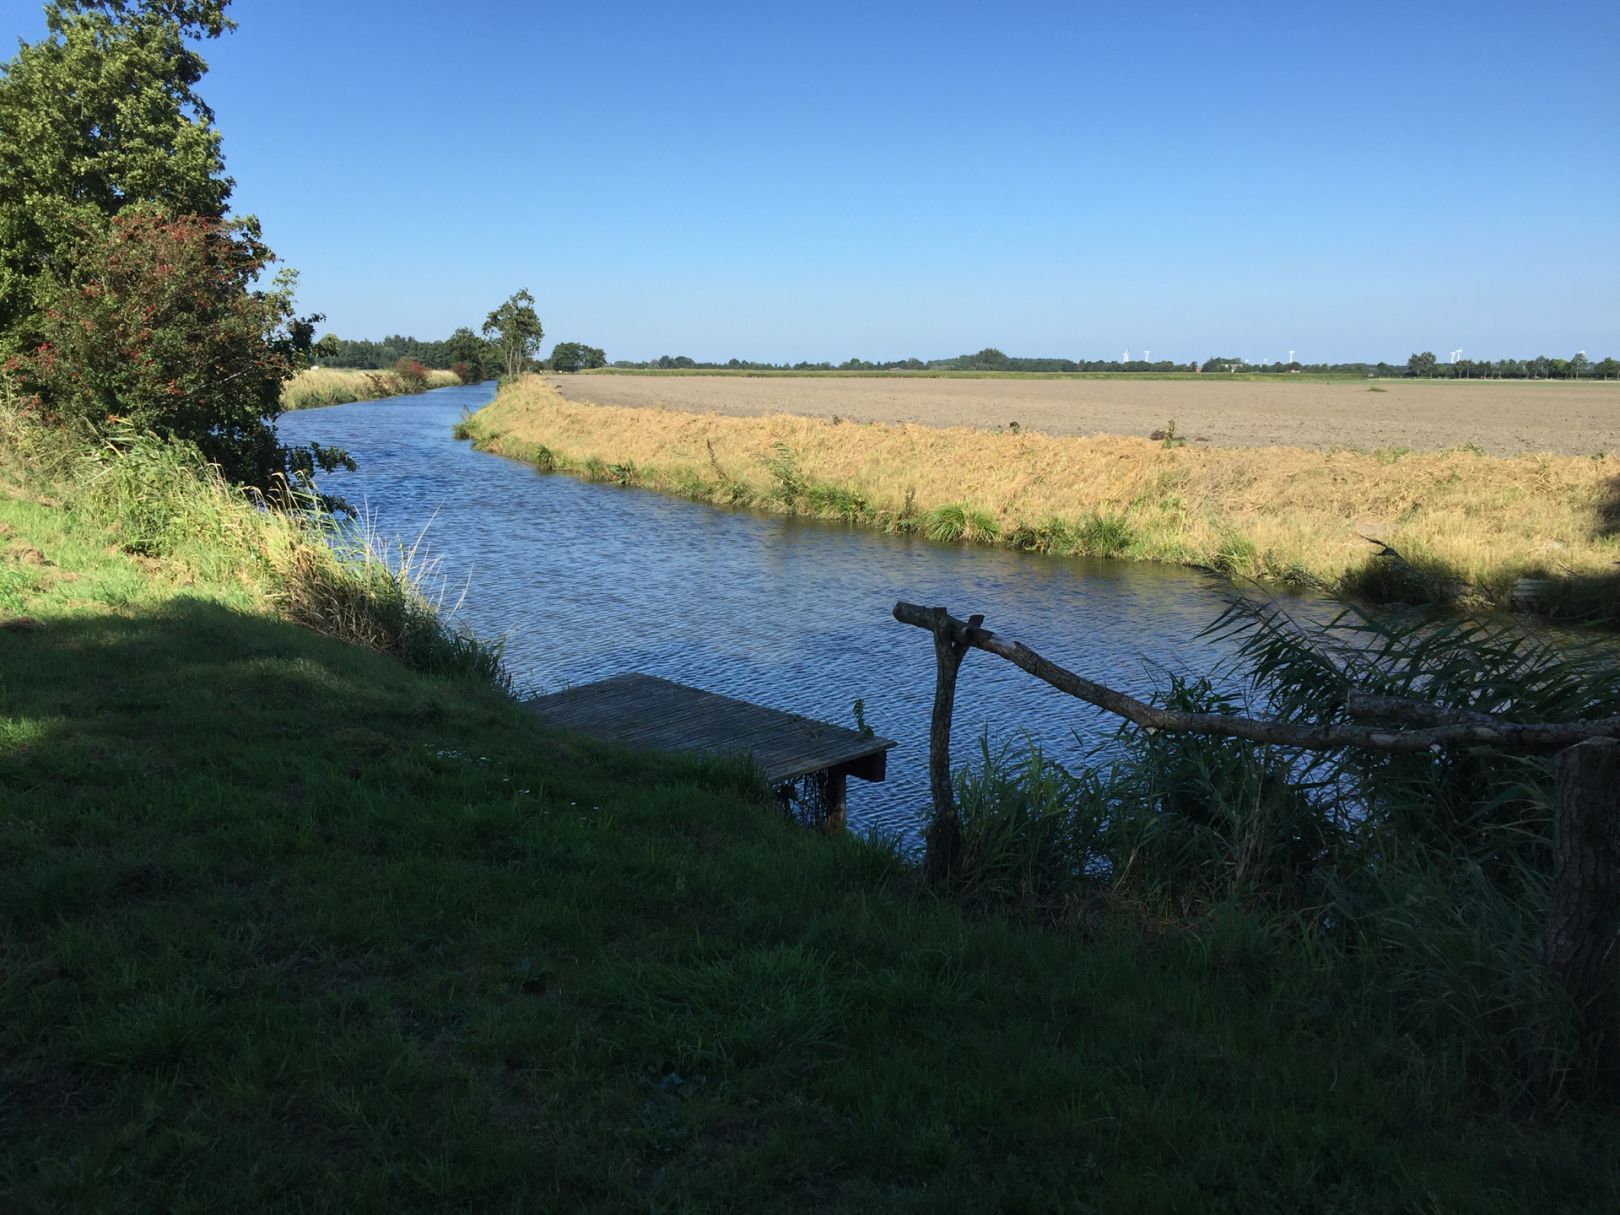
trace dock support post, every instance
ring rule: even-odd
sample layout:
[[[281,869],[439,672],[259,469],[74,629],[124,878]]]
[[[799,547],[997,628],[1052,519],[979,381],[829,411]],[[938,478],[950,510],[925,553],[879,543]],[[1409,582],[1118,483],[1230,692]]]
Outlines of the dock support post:
[[[847,769],[839,766],[824,772],[824,801],[826,809],[826,818],[825,829],[830,833],[843,832],[846,824]]]

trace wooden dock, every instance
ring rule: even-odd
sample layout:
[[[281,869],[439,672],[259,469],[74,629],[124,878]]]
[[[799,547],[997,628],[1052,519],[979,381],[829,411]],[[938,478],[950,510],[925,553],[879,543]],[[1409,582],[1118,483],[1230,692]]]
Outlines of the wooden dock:
[[[551,726],[578,730],[640,748],[717,755],[744,753],[751,755],[771,787],[778,788],[812,776],[819,781],[829,820],[841,821],[848,776],[877,782],[885,779],[887,751],[896,745],[894,741],[647,675],[629,673],[523,702],[525,707]]]

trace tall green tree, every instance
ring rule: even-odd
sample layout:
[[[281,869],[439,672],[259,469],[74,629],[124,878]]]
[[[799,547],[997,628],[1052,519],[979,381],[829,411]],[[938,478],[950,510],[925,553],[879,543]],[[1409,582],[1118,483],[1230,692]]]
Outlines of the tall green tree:
[[[156,204],[171,213],[223,218],[233,183],[226,175],[213,113],[195,90],[207,67],[190,43],[219,35],[233,26],[224,13],[229,0],[50,0],[45,7],[47,37],[20,47],[18,55],[0,69],[0,340],[21,346],[37,310],[34,293],[48,271],[66,274],[65,257],[85,232],[135,203]]]
[[[465,366],[468,374],[466,378],[480,380],[498,375],[502,366],[499,353],[492,343],[476,334],[470,327],[463,326],[454,331],[445,343],[445,356],[451,367]]]
[[[294,313],[292,273],[269,274],[274,259],[252,217],[224,220],[231,191],[211,111],[196,90],[207,66],[192,44],[234,28],[224,12],[230,0],[50,0],[45,6],[47,34],[0,67],[0,353],[28,391],[31,407],[47,422],[98,436],[124,425],[192,442],[233,480],[269,490],[280,475],[307,482],[317,469],[352,465],[345,454],[315,445],[297,450],[280,444],[274,427],[281,383],[307,362],[317,317]]]
[[[1437,362],[1436,355],[1432,352],[1413,353],[1408,359],[1407,370],[1409,375],[1415,377],[1433,376]]]
[[[499,349],[505,374],[512,377],[521,374],[538,353],[545,332],[534,308],[535,299],[526,288],[515,293],[488,315],[481,331],[493,340]]]

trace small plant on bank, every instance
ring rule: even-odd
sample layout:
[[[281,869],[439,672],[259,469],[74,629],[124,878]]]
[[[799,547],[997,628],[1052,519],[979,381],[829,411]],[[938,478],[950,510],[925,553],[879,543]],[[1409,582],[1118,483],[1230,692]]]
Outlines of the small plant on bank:
[[[785,506],[795,507],[805,495],[805,482],[795,454],[789,445],[784,442],[778,442],[772,445],[772,454],[765,462],[765,467],[774,482],[771,492],[773,498]],[[712,458],[713,453],[711,445],[710,453]]]
[[[1168,449],[1187,445],[1187,440],[1177,434],[1175,421],[1172,417],[1167,423],[1166,428],[1159,430],[1154,430],[1149,436],[1152,441],[1160,442],[1164,448]]]

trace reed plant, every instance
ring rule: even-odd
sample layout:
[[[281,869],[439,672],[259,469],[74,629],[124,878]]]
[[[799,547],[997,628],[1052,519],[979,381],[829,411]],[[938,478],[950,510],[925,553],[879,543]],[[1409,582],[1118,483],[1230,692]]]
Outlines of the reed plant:
[[[422,369],[422,375],[402,374],[396,370],[367,370],[312,368],[300,372],[282,385],[281,407],[288,411],[405,395],[458,384],[462,382],[453,371]]]
[[[1552,870],[1551,761],[1485,750],[1397,756],[1349,749],[1317,756],[1220,737],[1156,734],[1124,726],[1073,775],[1030,746],[1020,753],[981,748],[978,764],[956,774],[963,857],[953,891],[968,904],[1085,928],[1103,907],[1160,922],[1203,925],[1239,910],[1322,975],[1300,984],[1302,1007],[1319,1001],[1402,1026],[1428,1066],[1446,1072],[1446,1082],[1501,1110],[1548,1108],[1603,1081],[1579,1063],[1577,1017],[1537,959]],[[1608,637],[1554,637],[1514,620],[1478,621],[1351,608],[1325,628],[1305,627],[1267,602],[1238,601],[1211,628],[1236,642],[1243,701],[1207,681],[1171,678],[1158,699],[1191,712],[1239,712],[1255,701],[1283,719],[1322,724],[1348,720],[1347,693],[1354,688],[1532,722],[1597,719],[1620,711],[1620,652]]]
[[[612,468],[634,472],[614,479],[705,501],[829,518],[951,542],[988,543],[1065,555],[1099,555],[1205,567],[1229,576],[1328,589],[1380,601],[1525,605],[1525,587],[1538,588],[1530,605],[1555,616],[1620,620],[1620,467],[1609,455],[1492,457],[1469,448],[1442,452],[1214,448],[1119,436],[1055,437],[1037,433],[854,423],[781,415],[746,419],[663,409],[584,405],[565,401],[537,375],[504,384],[495,402],[463,422],[458,432],[482,447],[524,460],[543,452],[544,466],[593,478]]]

